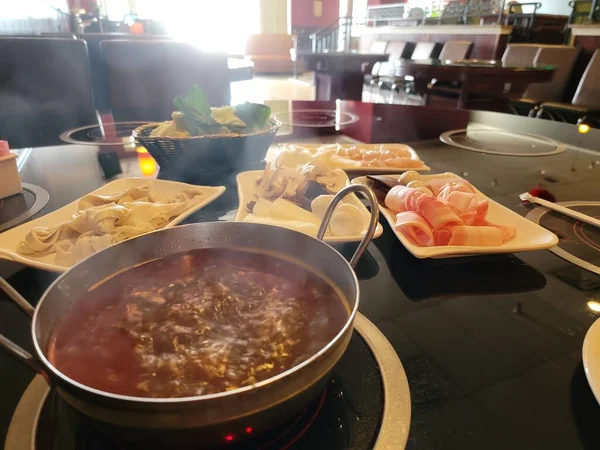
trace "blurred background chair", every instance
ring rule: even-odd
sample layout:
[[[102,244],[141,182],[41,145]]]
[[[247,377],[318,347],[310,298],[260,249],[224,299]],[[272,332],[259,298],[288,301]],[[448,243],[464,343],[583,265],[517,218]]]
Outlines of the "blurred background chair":
[[[413,60],[426,59],[435,58],[440,54],[442,46],[438,43],[432,42],[418,42],[415,46],[411,55],[410,54],[410,59]]]
[[[583,74],[571,103],[555,102],[545,102],[541,104],[537,112],[536,117],[541,118],[547,118],[564,122],[573,123],[577,123],[581,118],[585,118],[595,123],[591,124],[597,127],[600,123],[600,50],[597,49],[594,53]]]
[[[521,42],[530,42],[532,35],[532,31],[535,24],[537,10],[543,5],[538,2],[529,2],[521,3],[514,1],[512,1],[507,4],[507,8],[505,18],[505,25],[509,25],[513,27],[511,37],[514,41]]]
[[[370,46],[369,49],[369,53],[376,54],[385,54],[388,45],[388,41],[375,40]]]
[[[139,35],[119,33],[85,33],[79,37],[87,43],[88,55],[92,85],[94,102],[96,109],[101,112],[106,112],[110,110],[110,98],[106,68],[102,61],[100,46],[101,42],[112,40],[172,40],[168,37],[160,37],[148,35]]]
[[[394,62],[400,59],[405,58],[411,54],[414,47],[414,43],[402,41],[390,41],[386,47],[386,51],[389,56],[388,61],[380,62],[376,62],[373,66],[370,77],[364,77],[367,82],[368,92],[371,97],[375,96],[375,100],[379,98],[381,94],[381,88],[385,88],[389,89],[393,82],[394,74]]]
[[[459,61],[467,59],[470,55],[473,45],[471,41],[447,41],[442,48],[438,58],[442,61]],[[442,80],[433,80],[428,85],[427,96],[435,97],[456,98],[457,102],[460,95],[461,83],[457,82],[446,82]],[[407,97],[415,94],[412,83],[407,83],[406,88]]]
[[[447,41],[443,46],[439,55],[439,59],[443,61],[448,60],[462,60],[467,59],[470,55],[473,45],[473,43],[469,41]]]
[[[389,78],[391,94],[389,102],[393,104],[395,92],[400,92],[401,88],[404,92],[404,103],[407,104],[410,96],[413,96],[416,103],[420,103],[421,101],[420,97],[414,97],[414,93],[412,89],[414,80],[413,77],[398,77],[394,76]],[[417,42],[409,59],[413,60],[432,59],[438,58],[443,48],[442,44],[434,42]],[[384,83],[388,81],[387,78],[382,76],[382,80]]]
[[[205,88],[211,106],[230,105],[230,84],[226,53],[206,53],[192,45],[173,41],[155,40],[138,41],[116,40],[101,42],[100,47],[103,62],[106,66],[108,77],[111,108],[115,121],[160,121],[170,119],[173,108],[173,98],[177,95],[184,95],[192,85],[197,84]]]
[[[559,102],[563,101],[563,94],[580,50],[576,47],[552,45],[540,45],[536,53],[533,63],[536,66],[554,66],[555,70],[552,81],[544,83],[534,83],[529,85],[524,92],[521,98],[511,101],[510,106],[511,110],[516,114],[523,115],[535,116],[538,105],[544,102]]]
[[[65,38],[48,38],[44,37],[20,38],[0,38],[0,138],[7,140],[12,148],[34,147],[60,144],[59,134],[71,128],[97,123],[93,101],[86,42],[80,40]]]
[[[508,44],[501,59],[504,66],[509,67],[528,67],[533,66],[536,55],[540,45],[536,44],[517,43],[515,44]]]
[[[590,0],[574,0],[567,3],[572,9],[570,14],[568,23],[573,24],[585,24],[590,23],[597,19],[600,14],[600,5],[597,5],[595,10],[593,14],[591,14],[594,1]]]
[[[415,47],[414,43],[402,41],[390,41],[386,49],[386,53],[389,55],[389,61],[392,62],[399,59],[405,58],[413,52],[411,50]]]

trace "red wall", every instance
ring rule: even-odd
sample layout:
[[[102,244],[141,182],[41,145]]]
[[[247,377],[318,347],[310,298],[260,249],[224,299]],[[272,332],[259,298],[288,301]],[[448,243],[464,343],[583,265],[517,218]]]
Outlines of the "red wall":
[[[291,0],[291,23],[292,27],[305,28],[323,28],[335,23],[339,16],[339,0],[321,0],[323,5],[321,17],[315,17],[313,13],[313,0]]]

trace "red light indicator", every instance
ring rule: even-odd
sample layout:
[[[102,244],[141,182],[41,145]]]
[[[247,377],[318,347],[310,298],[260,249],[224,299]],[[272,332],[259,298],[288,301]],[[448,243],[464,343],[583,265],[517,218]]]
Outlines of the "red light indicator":
[[[227,435],[226,437],[225,435],[225,440],[229,442],[233,441],[234,437],[233,435]]]
[[[253,429],[252,427],[247,427],[245,430],[247,434],[248,434],[252,433]]]

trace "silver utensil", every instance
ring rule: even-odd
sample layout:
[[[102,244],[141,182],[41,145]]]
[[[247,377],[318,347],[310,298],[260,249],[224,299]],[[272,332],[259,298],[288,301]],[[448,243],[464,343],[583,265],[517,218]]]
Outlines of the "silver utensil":
[[[526,192],[519,195],[519,196],[522,201],[527,201],[533,203],[538,204],[547,208],[565,215],[576,219],[586,223],[600,228],[600,220],[587,215],[566,207],[541,199],[530,194]]]

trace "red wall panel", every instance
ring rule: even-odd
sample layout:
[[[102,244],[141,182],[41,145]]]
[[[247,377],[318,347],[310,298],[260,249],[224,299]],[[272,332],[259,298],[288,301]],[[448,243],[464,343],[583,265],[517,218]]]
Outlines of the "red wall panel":
[[[321,0],[322,4],[322,15],[318,17],[314,15],[314,0],[291,0],[291,23],[292,27],[303,28],[323,28],[335,23],[339,16],[339,0]]]

